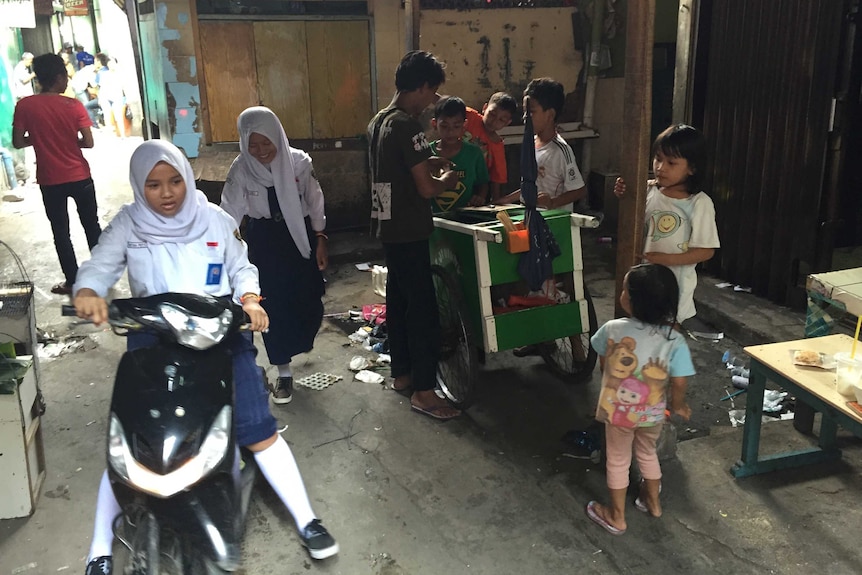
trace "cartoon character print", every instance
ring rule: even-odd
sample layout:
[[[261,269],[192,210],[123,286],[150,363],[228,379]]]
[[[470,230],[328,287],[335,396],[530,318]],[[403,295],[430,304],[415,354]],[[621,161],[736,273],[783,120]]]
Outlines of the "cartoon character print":
[[[597,412],[597,418],[601,421],[610,421],[614,411],[614,406],[616,399],[617,390],[623,380],[633,375],[638,366],[638,360],[635,350],[637,341],[630,337],[624,337],[618,342],[608,338],[603,381],[603,386],[600,396]]]
[[[643,367],[641,371],[641,378],[650,388],[650,393],[648,401],[649,405],[661,406],[662,410],[664,409],[667,385],[669,380],[669,374],[668,365],[657,358],[651,358]]]
[[[631,428],[635,427],[647,409],[647,398],[650,393],[650,387],[645,383],[634,377],[629,377],[621,381],[616,393],[616,401],[610,423],[617,426]]]
[[[652,241],[657,241],[663,238],[672,236],[682,225],[682,220],[678,213],[667,211],[654,211],[650,218],[650,227],[652,230]]]
[[[663,420],[666,403],[665,396],[669,375],[668,366],[658,358],[651,358],[639,369],[639,360],[635,352],[637,341],[630,337],[623,337],[618,343],[609,338],[607,347],[602,388],[596,415],[598,420],[620,426],[632,428],[645,423],[656,423]]]

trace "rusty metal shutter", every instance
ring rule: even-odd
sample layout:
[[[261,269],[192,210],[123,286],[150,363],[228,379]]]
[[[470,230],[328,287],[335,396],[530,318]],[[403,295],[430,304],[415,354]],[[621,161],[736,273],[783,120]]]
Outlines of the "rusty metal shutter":
[[[706,268],[709,272],[733,282],[752,286],[754,292],[775,302],[796,307],[804,305],[804,279],[815,268],[823,199],[824,168],[830,111],[844,8],[843,2],[834,0],[715,0],[703,4],[710,7],[709,57],[703,126],[710,150],[711,167],[706,189],[714,199],[722,248]]]

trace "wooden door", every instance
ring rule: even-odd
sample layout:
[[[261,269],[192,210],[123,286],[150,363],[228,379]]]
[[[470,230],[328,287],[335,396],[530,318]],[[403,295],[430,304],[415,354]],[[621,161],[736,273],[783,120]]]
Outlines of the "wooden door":
[[[307,22],[308,67],[313,138],[353,137],[363,135],[372,113],[368,21],[333,21]]]
[[[237,117],[245,108],[259,104],[258,77],[255,54],[254,28],[252,22],[235,22],[201,21],[199,25],[201,48],[206,85],[209,122],[212,142],[238,141]]]
[[[306,23],[301,21],[254,22],[254,40],[257,75],[261,105],[267,106],[279,117],[289,138],[307,139],[312,137],[311,122],[311,108],[309,88],[308,61],[306,54]]]

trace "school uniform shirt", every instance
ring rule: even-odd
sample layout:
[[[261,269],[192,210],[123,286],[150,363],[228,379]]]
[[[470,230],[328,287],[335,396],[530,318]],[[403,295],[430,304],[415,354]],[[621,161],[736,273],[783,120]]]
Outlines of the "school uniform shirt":
[[[507,165],[503,140],[493,141],[485,128],[483,117],[477,110],[467,107],[467,112],[465,124],[465,141],[476,145],[482,150],[491,182],[503,184],[508,183]]]
[[[650,427],[664,422],[669,381],[673,377],[687,377],[696,374],[690,352],[683,335],[667,326],[654,326],[632,318],[623,318],[608,321],[591,337],[591,343],[598,355],[604,357],[604,368],[602,376],[602,386],[596,412],[596,420],[625,428]]]
[[[683,199],[676,199],[665,196],[654,183],[650,181],[647,192],[644,253],[656,252],[670,254],[679,254],[687,252],[689,248],[721,248],[715,220],[715,209],[711,198],[701,191]],[[677,278],[680,296],[677,320],[681,322],[692,317],[696,314],[693,296],[697,283],[696,264],[668,266]]]
[[[481,151],[478,147],[463,141],[460,151],[454,156],[449,158],[453,165],[452,170],[458,173],[459,179],[455,189],[448,189],[438,196],[431,199],[431,205],[433,213],[440,213],[467,206],[474,193],[474,187],[488,182],[489,177],[487,167]],[[438,154],[439,141],[431,143],[431,149],[434,155]]]
[[[234,218],[238,225],[242,222],[243,216],[247,215],[251,218],[271,218],[267,188],[248,177],[248,172],[238,166],[239,156],[230,167],[222,193],[221,207]],[[314,171],[311,156],[300,149],[289,147],[302,211],[302,218],[309,217],[312,229],[319,231],[325,230],[326,226],[323,191]]]
[[[379,112],[368,125],[370,162],[372,179],[372,220],[378,221],[378,235],[383,243],[404,243],[425,240],[433,233],[433,221],[428,200],[420,195],[410,169],[431,157],[431,148],[419,121],[399,108],[387,107]]]
[[[553,140],[540,147],[536,147],[536,158],[538,170],[537,187],[539,193],[545,192],[552,198],[556,198],[564,193],[585,187],[585,183],[579,169],[573,152],[570,145],[557,133]],[[561,210],[573,211],[573,204],[570,203],[556,208]]]
[[[246,293],[260,293],[257,268],[248,261],[246,243],[240,238],[234,218],[214,204],[207,204],[208,227],[201,237],[185,243],[166,242],[160,243],[147,242],[135,232],[129,205],[124,206],[101,235],[98,244],[92,249],[92,257],[79,268],[73,294],[84,287],[92,289],[101,297],[105,297],[108,291],[121,277],[124,269],[128,268],[128,280],[133,297],[143,297],[169,292],[176,292],[225,296],[235,294],[234,301],[239,302],[238,297]],[[195,194],[197,190],[190,190],[189,194]]]

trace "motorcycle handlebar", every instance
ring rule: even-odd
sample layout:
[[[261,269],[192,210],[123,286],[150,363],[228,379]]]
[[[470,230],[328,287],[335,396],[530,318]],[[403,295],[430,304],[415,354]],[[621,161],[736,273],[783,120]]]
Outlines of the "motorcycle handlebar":
[[[71,305],[61,305],[61,316],[77,316],[77,312],[75,307]],[[252,324],[248,323],[249,318],[247,314],[244,314],[246,322],[237,328],[241,331],[248,331],[251,329],[251,325]]]

